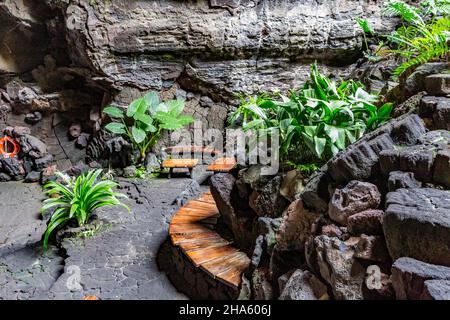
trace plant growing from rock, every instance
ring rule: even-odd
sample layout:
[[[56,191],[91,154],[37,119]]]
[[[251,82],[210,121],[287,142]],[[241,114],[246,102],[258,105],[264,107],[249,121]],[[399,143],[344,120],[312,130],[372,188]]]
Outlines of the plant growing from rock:
[[[193,122],[192,116],[185,116],[181,115],[185,105],[183,100],[169,100],[161,103],[157,92],[150,92],[143,97],[135,100],[127,107],[126,111],[120,108],[113,106],[108,106],[103,110],[113,121],[104,127],[108,130],[115,134],[123,135],[140,152],[140,161],[143,162],[147,154],[154,146],[158,140],[162,131],[166,129],[170,131],[180,129]]]
[[[422,1],[418,7],[408,4],[403,1],[392,0],[385,3],[384,15],[400,17],[402,25],[390,34],[382,37],[387,38],[388,49],[379,50],[379,55],[389,55],[398,58],[400,64],[394,71],[394,76],[400,76],[406,71],[412,68],[425,63],[436,60],[447,60],[450,55],[450,19],[448,16],[450,13],[450,0],[436,0]]]
[[[280,156],[285,160],[291,160],[291,154],[295,151],[303,154],[303,161],[325,161],[358,139],[365,133],[374,129],[389,118],[392,108],[392,104],[387,103],[377,108],[378,97],[365,91],[361,84],[352,80],[335,82],[319,73],[317,67],[314,63],[311,68],[310,80],[298,91],[291,91],[288,96],[279,95],[280,99],[276,100],[264,94],[257,97],[243,98],[242,103],[230,118],[230,123],[235,124],[241,118],[244,130],[264,130],[269,133],[276,128],[280,135]]]
[[[99,169],[97,170],[92,170],[75,178],[72,178],[57,171],[56,175],[64,182],[51,181],[44,185],[44,191],[49,198],[45,200],[40,212],[43,213],[52,208],[56,208],[51,215],[44,237],[44,249],[47,249],[49,237],[55,229],[71,221],[76,222],[78,226],[83,226],[87,223],[96,209],[107,206],[122,206],[131,211],[129,207],[121,203],[118,198],[127,198],[127,196],[112,190],[119,185],[115,182],[110,180],[100,180],[99,177],[103,170]]]

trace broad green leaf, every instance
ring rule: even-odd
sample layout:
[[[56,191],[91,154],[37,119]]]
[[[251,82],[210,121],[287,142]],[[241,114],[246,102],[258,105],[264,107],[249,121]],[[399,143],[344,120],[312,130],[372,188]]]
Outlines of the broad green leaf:
[[[126,128],[124,124],[116,122],[111,122],[105,126],[105,130],[106,129],[111,132],[115,134],[122,134],[126,133],[125,127]]]
[[[140,143],[144,141],[146,137],[146,135],[145,131],[141,129],[134,126],[132,128],[132,135],[135,142],[139,144]]]
[[[103,112],[107,114],[112,118],[122,118],[124,117],[124,113],[122,109],[116,107],[110,106],[103,109]]]
[[[159,96],[157,92],[153,91],[151,91],[144,96],[144,99],[147,105],[151,111],[154,111],[156,108],[160,103]]]
[[[176,100],[172,100],[166,101],[166,104],[168,108],[168,112],[172,114],[173,115],[177,116],[181,114],[184,108],[185,104],[184,100],[178,99]]]
[[[134,100],[127,108],[127,113],[126,113],[128,117],[133,117],[133,115],[139,110],[137,109],[145,108],[145,100],[142,98]]]
[[[153,124],[153,120],[149,115],[140,113],[135,113],[133,117],[136,120],[140,121],[148,126],[152,125]]]
[[[320,138],[316,136],[315,138],[314,136],[314,143],[315,151],[319,158],[322,158],[323,154],[325,150],[326,143],[326,139],[324,138]]]

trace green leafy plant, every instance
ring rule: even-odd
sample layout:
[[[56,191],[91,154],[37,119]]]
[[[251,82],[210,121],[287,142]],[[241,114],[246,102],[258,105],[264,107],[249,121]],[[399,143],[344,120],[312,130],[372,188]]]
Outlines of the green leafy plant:
[[[311,175],[315,172],[320,169],[320,166],[319,165],[314,163],[298,164],[293,162],[289,160],[288,159],[285,163],[286,166],[293,168],[299,171],[306,176],[310,176]]]
[[[112,119],[112,122],[105,126],[108,131],[125,136],[140,153],[140,161],[143,161],[148,151],[152,149],[158,140],[163,130],[174,130],[179,129],[193,122],[192,116],[185,116],[181,115],[185,105],[183,100],[172,100],[161,102],[156,92],[150,92],[143,97],[134,101],[124,110],[115,106],[108,106],[102,111]]]
[[[92,170],[79,176],[75,179],[59,172],[55,174],[64,182],[51,181],[44,185],[44,191],[49,198],[45,200],[41,209],[42,213],[52,208],[55,208],[48,223],[47,229],[44,235],[44,248],[47,249],[49,236],[58,227],[71,221],[75,221],[80,226],[84,226],[88,221],[94,211],[99,208],[106,206],[114,206],[119,205],[124,207],[130,212],[129,207],[121,203],[118,198],[127,198],[127,196],[112,190],[119,185],[116,182],[108,180],[100,180],[99,177],[103,170],[99,169],[97,170]]]
[[[310,80],[298,91],[291,91],[288,96],[279,95],[279,100],[269,97],[265,94],[256,97],[244,98],[241,104],[230,119],[231,124],[235,124],[237,120],[242,118],[242,125],[244,130],[265,130],[270,134],[274,129],[278,130],[280,137],[280,156],[287,161],[294,149],[303,153],[303,161],[326,160],[358,139],[366,132],[374,129],[389,118],[392,110],[392,104],[387,104],[377,107],[378,97],[367,93],[361,84],[352,80],[335,82],[319,73],[317,67],[314,63],[311,68]]]
[[[448,16],[450,12],[450,0],[437,0],[423,1],[420,7],[416,7],[408,4],[402,1],[391,0],[385,4],[384,13],[389,16],[396,16],[402,18],[402,25],[389,35],[386,36],[392,49],[387,50],[388,53],[398,57],[401,63],[399,67],[394,71],[394,76],[399,76],[411,68],[431,61],[448,59],[450,55],[450,20]]]

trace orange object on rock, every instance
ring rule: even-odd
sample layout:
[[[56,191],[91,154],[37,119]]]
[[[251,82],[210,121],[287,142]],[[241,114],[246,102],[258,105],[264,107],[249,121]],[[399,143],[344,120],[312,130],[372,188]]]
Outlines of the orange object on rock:
[[[100,300],[98,297],[94,296],[85,296],[83,300]]]
[[[8,136],[4,136],[4,137],[0,139],[0,156],[2,156],[6,158],[11,158],[17,156],[20,150],[20,147],[18,143],[12,138]]]

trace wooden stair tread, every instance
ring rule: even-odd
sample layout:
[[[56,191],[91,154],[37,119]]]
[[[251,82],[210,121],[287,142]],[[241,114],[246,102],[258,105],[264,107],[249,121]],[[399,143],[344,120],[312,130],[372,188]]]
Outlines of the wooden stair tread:
[[[171,224],[169,227],[169,234],[179,234],[200,233],[207,233],[212,231],[212,229],[208,228],[205,226],[201,224],[195,223],[186,223],[184,224]]]
[[[196,167],[199,161],[198,159],[168,159],[163,162],[162,166],[166,168],[191,168]]]
[[[229,242],[224,239],[219,237],[214,239],[209,238],[203,239],[197,239],[199,240],[189,242],[181,243],[180,246],[185,252],[193,251],[203,249],[210,247],[220,247],[225,246],[230,244],[230,242]]]
[[[172,223],[175,224],[193,223],[208,224],[216,224],[217,222],[217,217],[212,217],[196,216],[192,216],[178,215],[180,216],[176,216],[172,219]]]
[[[220,257],[230,255],[239,251],[237,248],[227,245],[229,246],[219,247],[205,248],[201,250],[189,252],[187,252],[187,256],[191,259],[197,267],[204,263]]]
[[[219,211],[210,192],[204,193],[199,199],[189,201],[175,213],[169,227],[169,233],[172,243],[180,248],[184,255],[192,262],[194,266],[209,274],[210,276],[227,285],[237,289],[240,285],[242,273],[248,268],[250,261],[246,254],[240,251],[236,248],[228,241],[222,238],[214,229],[217,219],[220,215]]]
[[[234,158],[228,157],[222,157],[224,158],[219,158],[217,159],[207,167],[207,171],[220,172],[228,172],[234,168],[237,164],[236,160]]]
[[[247,261],[241,260],[237,266],[234,266],[230,269],[222,273],[217,276],[218,279],[230,284],[231,284],[237,287],[240,285],[242,275],[248,267],[251,261]]]
[[[220,237],[216,232],[212,231],[210,232],[193,233],[187,234],[173,234],[171,235],[172,243],[175,245],[179,245],[183,243],[189,242],[196,241],[200,239],[214,239],[218,237],[220,238]]]
[[[183,209],[182,214],[178,214],[174,215],[174,219],[176,217],[184,216],[188,217],[188,216],[200,218],[217,218],[221,215],[219,213],[212,211],[208,211],[206,210],[197,212],[189,210],[184,210]]]
[[[215,277],[224,272],[235,266],[236,262],[241,260],[244,259],[248,259],[248,257],[242,252],[237,252],[233,254],[228,256],[224,256],[219,258],[202,264],[202,269],[203,269],[210,274]]]

